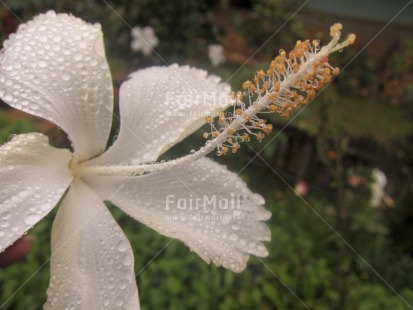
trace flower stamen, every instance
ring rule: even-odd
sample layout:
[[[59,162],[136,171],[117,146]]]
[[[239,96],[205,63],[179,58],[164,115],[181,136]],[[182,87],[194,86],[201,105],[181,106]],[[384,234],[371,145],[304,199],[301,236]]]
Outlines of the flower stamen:
[[[281,49],[278,54],[271,62],[269,67],[266,71],[262,70],[257,71],[253,78],[244,82],[242,86],[244,92],[232,93],[231,97],[233,101],[233,111],[225,115],[221,112],[217,126],[209,116],[205,119],[210,126],[211,134],[203,134],[206,138],[216,142],[217,154],[224,155],[228,153],[227,149],[236,146],[235,152],[240,148],[238,143],[247,141],[243,133],[238,132],[244,130],[250,135],[254,135],[259,142],[273,130],[273,126],[257,116],[258,113],[277,113],[286,119],[297,109],[313,100],[317,93],[339,73],[339,68],[329,65],[329,54],[354,43],[355,35],[351,33],[344,42],[338,43],[341,34],[342,24],[335,24],[330,28],[331,41],[328,45],[321,48],[318,40],[297,41],[294,49],[288,53]],[[225,146],[225,151],[221,150]],[[237,141],[236,145],[233,141]]]

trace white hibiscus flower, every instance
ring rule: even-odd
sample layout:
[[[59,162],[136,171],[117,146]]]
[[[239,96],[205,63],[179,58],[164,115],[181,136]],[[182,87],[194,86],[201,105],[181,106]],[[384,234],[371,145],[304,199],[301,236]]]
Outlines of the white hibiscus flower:
[[[372,175],[373,181],[371,185],[371,189],[372,195],[370,199],[370,205],[373,207],[379,207],[381,204],[386,195],[385,192],[385,188],[387,184],[387,178],[384,172],[376,168],[372,170]]]
[[[16,135],[0,148],[0,253],[15,242],[62,200],[53,224],[51,243],[51,275],[45,309],[140,309],[133,267],[134,260],[130,244],[102,201],[111,201],[132,217],[167,236],[181,240],[206,261],[240,273],[245,267],[250,254],[265,257],[269,254],[262,242],[270,240],[270,231],[264,223],[271,215],[263,206],[265,200],[250,191],[237,175],[203,156],[217,148],[221,155],[229,148],[238,149],[233,143],[235,132],[242,128],[249,129],[257,113],[276,105],[287,113],[282,94],[287,95],[298,80],[314,83],[305,76],[311,69],[315,77],[329,66],[325,59],[326,55],[349,44],[354,38],[338,44],[339,29],[333,33],[332,43],[321,49],[297,48],[303,52],[300,70],[277,74],[281,85],[272,82],[265,95],[258,90],[259,97],[253,105],[241,105],[240,96],[236,97],[237,116],[221,118],[224,128],[211,132],[213,139],[197,152],[172,161],[153,163],[164,152],[204,124],[204,116],[224,110],[229,104],[228,87],[203,71],[187,67],[174,66],[150,68],[133,73],[120,89],[120,130],[116,142],[105,151],[111,125],[113,106],[113,93],[111,77],[105,55],[100,25],[92,25],[70,15],[49,13],[38,16],[20,27],[4,44],[0,57],[0,98],[13,107],[51,121],[66,131],[73,145],[73,152],[49,146],[47,137],[40,133]],[[269,96],[280,93],[280,100]]]
[[[217,66],[225,62],[227,60],[226,59],[223,53],[224,50],[222,46],[218,44],[210,44],[208,47],[208,56],[213,66]]]
[[[146,26],[144,27],[135,27],[131,29],[132,42],[131,43],[131,49],[134,51],[141,51],[146,57],[152,53],[154,47],[158,46],[159,40],[155,33],[154,29],[150,26]]]

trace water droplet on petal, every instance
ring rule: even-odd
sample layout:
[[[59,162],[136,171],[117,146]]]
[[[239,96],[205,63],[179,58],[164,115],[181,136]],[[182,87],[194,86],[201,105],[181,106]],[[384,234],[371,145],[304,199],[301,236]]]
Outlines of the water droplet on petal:
[[[40,216],[36,214],[30,214],[25,217],[24,222],[28,225],[33,225],[39,221],[40,220]]]
[[[119,242],[117,247],[118,251],[123,252],[127,250],[127,243],[125,241],[121,241]]]
[[[80,53],[76,53],[74,56],[74,60],[77,61],[79,61],[83,59],[83,55]]]
[[[3,212],[0,216],[1,219],[6,220],[10,219],[11,217],[11,213],[7,211],[5,212]]]
[[[122,298],[118,297],[119,298],[116,298],[115,302],[118,307],[119,305],[119,307],[123,305],[124,302]]]
[[[66,73],[62,75],[62,79],[65,81],[71,80],[70,79],[70,75]]]

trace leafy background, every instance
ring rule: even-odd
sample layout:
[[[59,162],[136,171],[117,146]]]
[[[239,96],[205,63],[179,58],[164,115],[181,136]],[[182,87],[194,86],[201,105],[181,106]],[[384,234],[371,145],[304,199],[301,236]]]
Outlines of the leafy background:
[[[412,26],[395,22],[364,49],[366,45],[388,20],[376,20],[370,17],[352,18],[340,12],[327,13],[310,3],[294,14],[305,2],[281,0],[229,0],[225,1],[201,0],[174,1],[146,0],[121,1],[13,0],[0,5],[1,24],[0,39],[4,40],[19,24],[18,18],[27,21],[37,14],[51,9],[61,12],[69,12],[88,21],[102,23],[108,59],[116,87],[134,70],[149,66],[175,62],[204,68],[228,81],[235,90],[258,69],[265,68],[280,48],[288,49],[298,40],[307,37],[325,39],[330,24],[338,20],[343,21],[345,31],[356,32],[359,39],[356,45],[331,58],[331,63],[344,67],[342,74],[319,95],[309,107],[287,121],[274,116],[268,118],[277,130],[269,138],[243,146],[238,154],[222,158],[212,157],[238,172],[252,189],[265,197],[273,216],[269,222],[272,232],[272,241],[268,243],[269,257],[262,259],[252,257],[245,272],[238,274],[206,264],[180,242],[163,237],[124,215],[113,206],[107,205],[129,238],[135,253],[135,268],[142,309],[410,309],[413,304],[412,178],[413,56]],[[0,271],[0,309],[40,309],[45,301],[49,277],[48,260],[50,255],[49,238],[54,211],[28,233],[36,238],[29,255],[21,262]],[[0,111],[0,142],[4,143],[13,134],[34,131],[47,132],[53,145],[67,147],[67,139],[61,131],[45,121],[17,112],[3,104]],[[146,57],[130,49],[130,29],[126,24],[133,26],[152,26],[160,40],[156,53]],[[371,172],[375,167],[384,171],[388,177],[387,198],[378,209],[370,206]],[[204,143],[201,130],[172,149],[163,157],[170,158],[185,154]],[[210,42],[224,45],[227,62],[219,67],[211,67],[207,55],[207,46]],[[294,184],[303,180],[308,183],[309,191],[303,198],[293,192]],[[362,181],[356,187],[349,182],[354,175]],[[395,1],[401,7],[406,1]]]

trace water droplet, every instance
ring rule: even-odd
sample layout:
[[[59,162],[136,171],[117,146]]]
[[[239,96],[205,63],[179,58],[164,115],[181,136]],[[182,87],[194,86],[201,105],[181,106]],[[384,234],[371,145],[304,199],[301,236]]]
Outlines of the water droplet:
[[[71,78],[69,74],[65,73],[62,75],[62,79],[65,81],[71,80],[69,79]]]
[[[239,230],[240,228],[241,227],[237,224],[235,224],[230,227],[234,230]]]
[[[83,59],[83,55],[80,53],[76,53],[74,56],[74,60],[77,61],[79,61]]]
[[[132,256],[130,255],[125,255],[123,259],[123,261],[122,261],[124,266],[130,266],[133,262]]]
[[[4,99],[6,101],[12,101],[13,100],[13,96],[10,94],[5,94]]]
[[[26,191],[21,191],[19,194],[20,197],[26,197],[28,194],[28,192]]]
[[[10,223],[7,221],[2,222],[0,223],[0,227],[7,228],[5,227],[9,227]]]
[[[30,214],[25,217],[24,222],[28,225],[33,225],[39,221],[40,220],[40,216],[36,214]]]
[[[46,61],[45,61],[42,60],[38,62],[39,67],[44,68],[47,66],[47,65]]]
[[[232,241],[234,241],[238,240],[238,236],[235,234],[233,233],[229,235],[229,239]]]
[[[123,305],[124,302],[122,298],[118,297],[119,298],[116,298],[115,302],[118,307],[119,305],[119,307]]]
[[[0,217],[2,218],[0,219],[7,220],[11,218],[11,213],[7,211],[5,212],[3,212]]]
[[[127,248],[127,243],[125,241],[121,241],[119,242],[117,247],[118,251],[123,252],[125,252],[126,251],[128,247]]]

